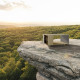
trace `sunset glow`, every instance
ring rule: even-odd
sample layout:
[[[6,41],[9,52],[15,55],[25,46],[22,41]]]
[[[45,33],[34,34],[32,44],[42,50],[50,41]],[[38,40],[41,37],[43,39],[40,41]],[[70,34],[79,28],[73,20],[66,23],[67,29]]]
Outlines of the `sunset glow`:
[[[18,23],[22,22],[27,23],[43,23],[56,24],[54,23],[59,24],[57,23],[66,24],[80,24],[80,0],[17,0],[19,1],[13,0],[0,0],[0,22],[17,22],[15,23],[19,22]]]

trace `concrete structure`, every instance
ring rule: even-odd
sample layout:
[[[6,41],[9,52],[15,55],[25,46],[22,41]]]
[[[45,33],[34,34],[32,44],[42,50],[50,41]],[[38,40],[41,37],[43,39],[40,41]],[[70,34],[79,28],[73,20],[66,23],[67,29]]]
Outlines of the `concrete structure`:
[[[57,46],[54,47],[50,46],[49,46],[45,44],[41,41],[26,41],[22,42],[18,49],[18,51],[21,57],[27,61],[32,65],[35,66],[38,71],[37,76],[36,74],[36,79],[39,80],[80,80],[80,39],[70,39],[69,45]]]
[[[43,34],[43,43],[46,43],[48,45],[56,45],[69,44],[69,35],[65,34]],[[59,39],[56,43],[54,40],[55,35],[56,36],[60,36],[60,42]]]

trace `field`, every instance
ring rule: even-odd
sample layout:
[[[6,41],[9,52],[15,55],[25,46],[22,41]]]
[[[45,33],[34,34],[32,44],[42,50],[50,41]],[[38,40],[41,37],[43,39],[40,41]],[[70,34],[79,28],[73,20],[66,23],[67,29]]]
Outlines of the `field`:
[[[17,51],[18,46],[20,45],[22,41],[38,41],[42,40],[42,34],[48,34],[46,33],[56,34],[60,33],[69,34],[69,37],[72,38],[80,39],[80,26],[78,25],[71,25],[69,26],[57,26],[41,27],[29,27],[11,28],[2,29],[1,27],[0,32],[0,80],[36,80],[35,77],[37,70],[34,68],[36,67],[34,67],[29,64],[28,63],[28,62],[23,60],[23,59],[19,57],[19,53]]]

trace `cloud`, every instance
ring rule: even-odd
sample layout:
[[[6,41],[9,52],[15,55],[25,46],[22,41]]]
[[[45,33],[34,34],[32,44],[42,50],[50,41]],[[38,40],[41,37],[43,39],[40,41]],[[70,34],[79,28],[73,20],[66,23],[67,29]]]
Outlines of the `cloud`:
[[[3,5],[1,2],[0,5],[0,10],[11,10],[17,7],[28,8],[28,6],[24,3],[26,2],[20,1],[16,2],[18,1],[9,2],[3,1]]]
[[[12,2],[12,4],[16,7],[22,7],[27,8],[27,4],[26,6],[25,3],[21,1],[22,2]]]
[[[0,10],[11,10],[12,8],[12,6],[11,5],[7,3],[8,4],[2,5],[0,5]]]

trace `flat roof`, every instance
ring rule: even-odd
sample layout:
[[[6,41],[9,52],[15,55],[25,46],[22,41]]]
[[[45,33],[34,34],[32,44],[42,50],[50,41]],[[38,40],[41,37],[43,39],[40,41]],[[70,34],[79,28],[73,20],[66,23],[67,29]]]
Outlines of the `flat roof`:
[[[69,35],[67,34],[42,34],[45,35]]]

